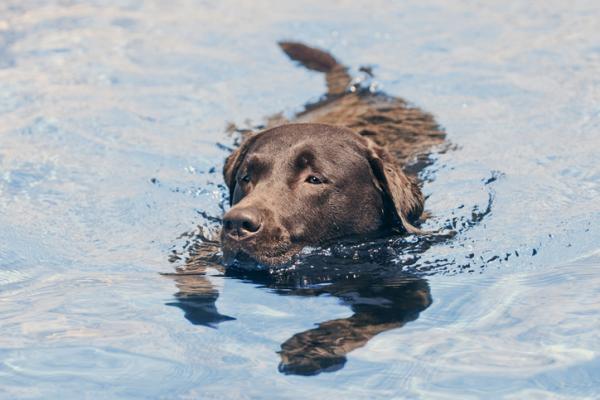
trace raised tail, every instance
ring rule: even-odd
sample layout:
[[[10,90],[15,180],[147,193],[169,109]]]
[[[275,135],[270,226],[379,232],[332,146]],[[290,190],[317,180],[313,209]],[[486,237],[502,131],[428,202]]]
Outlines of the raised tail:
[[[348,72],[348,68],[339,63],[330,53],[316,48],[310,47],[302,43],[282,41],[278,43],[282,49],[292,60],[297,61],[305,67],[312,70],[326,73],[326,80],[328,91],[327,96],[335,96],[343,94],[349,86],[352,79]]]

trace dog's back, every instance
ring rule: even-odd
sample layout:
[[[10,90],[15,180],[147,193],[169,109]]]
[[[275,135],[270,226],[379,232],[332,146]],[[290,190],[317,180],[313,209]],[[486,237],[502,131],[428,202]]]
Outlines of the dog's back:
[[[352,86],[352,79],[348,72],[348,68],[341,64],[330,53],[295,42],[279,42],[280,47],[291,59],[312,70],[325,73],[328,91],[324,97],[316,103],[308,104],[305,110],[294,117],[292,121],[272,120],[271,126],[286,122],[306,122],[330,124],[349,128],[363,136],[368,137],[391,152],[400,164],[405,166],[427,157],[433,147],[444,143],[445,135],[431,115],[415,107],[410,106],[404,100],[358,86]]]

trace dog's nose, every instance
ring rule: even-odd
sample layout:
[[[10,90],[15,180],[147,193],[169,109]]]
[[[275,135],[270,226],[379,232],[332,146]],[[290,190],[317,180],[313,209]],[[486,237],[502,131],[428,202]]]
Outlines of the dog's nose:
[[[239,240],[245,239],[255,235],[259,232],[262,226],[261,216],[257,210],[253,208],[233,208],[225,214],[223,221],[223,227],[226,234],[234,239]]]

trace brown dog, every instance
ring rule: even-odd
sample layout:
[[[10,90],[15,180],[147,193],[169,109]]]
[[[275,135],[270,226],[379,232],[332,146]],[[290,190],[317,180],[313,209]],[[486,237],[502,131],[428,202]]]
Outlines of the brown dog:
[[[224,216],[221,240],[225,263],[252,260],[270,267],[288,263],[304,246],[325,244],[343,238],[382,235],[392,232],[420,233],[417,225],[423,213],[424,200],[415,178],[406,174],[402,168],[427,156],[434,146],[442,143],[445,136],[430,115],[414,107],[409,107],[405,101],[353,85],[347,69],[326,52],[297,43],[283,42],[281,46],[288,56],[310,69],[326,73],[328,92],[322,100],[308,106],[291,121],[272,119],[266,130],[245,138],[240,147],[227,158],[224,168],[225,181],[229,189],[231,208]]]

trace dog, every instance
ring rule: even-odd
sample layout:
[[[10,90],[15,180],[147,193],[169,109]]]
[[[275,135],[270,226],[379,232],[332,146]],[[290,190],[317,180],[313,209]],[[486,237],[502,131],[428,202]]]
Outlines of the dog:
[[[185,260],[185,265],[172,274],[178,289],[174,299],[166,304],[180,308],[191,323],[211,327],[236,318],[220,313],[216,304],[220,293],[208,278],[210,269],[217,275],[252,282],[277,294],[288,296],[333,296],[352,311],[350,317],[322,321],[314,328],[295,333],[281,344],[279,371],[285,374],[312,375],[344,368],[349,353],[380,333],[399,328],[415,319],[433,302],[427,280],[405,270],[433,245],[448,239],[448,235],[426,235],[416,242],[409,237],[386,237],[391,234],[423,234],[419,226],[424,217],[424,201],[416,175],[430,160],[429,156],[435,148],[446,149],[445,135],[430,115],[398,98],[388,96],[350,77],[348,69],[327,52],[294,42],[281,42],[280,46],[289,57],[309,69],[325,73],[328,93],[289,120],[278,115],[268,119],[265,127],[257,133],[240,130],[242,141],[226,160],[223,170],[231,207],[223,218],[220,241],[201,235],[187,242],[189,256]],[[333,243],[330,248],[306,253],[293,268],[284,268],[303,247]],[[397,264],[397,245],[410,257]],[[264,265],[269,269],[256,268],[256,263]],[[362,68],[368,76],[370,69]]]
[[[273,268],[289,264],[304,247],[325,245],[342,239],[375,237],[398,233],[420,234],[419,225],[423,220],[424,200],[413,166],[423,164],[434,147],[444,144],[445,135],[432,116],[401,99],[355,84],[346,67],[327,52],[296,42],[279,42],[280,47],[292,59],[308,69],[325,73],[327,94],[288,121],[281,117],[271,118],[265,129],[258,133],[245,135],[241,144],[226,160],[223,170],[224,179],[229,192],[231,209],[223,216],[221,240],[224,263],[229,266],[261,265]]]

